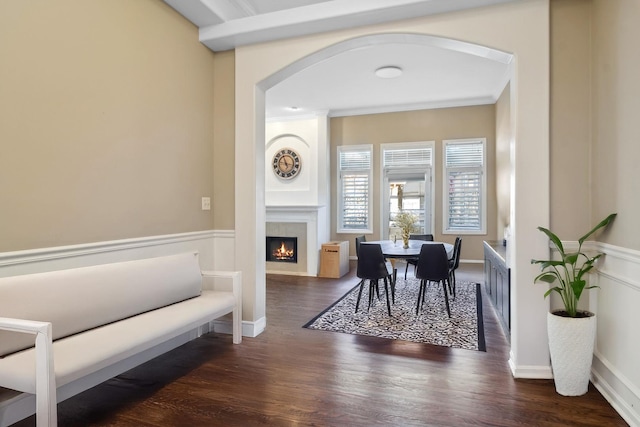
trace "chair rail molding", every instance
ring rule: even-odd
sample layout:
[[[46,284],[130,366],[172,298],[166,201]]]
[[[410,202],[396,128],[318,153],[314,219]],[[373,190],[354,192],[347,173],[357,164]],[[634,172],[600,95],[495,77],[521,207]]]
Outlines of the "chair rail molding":
[[[86,266],[91,265],[167,255],[181,252],[198,251],[202,269],[213,270],[233,270],[233,257],[226,256],[229,244],[233,249],[235,234],[233,230],[206,230],[201,231],[106,241],[64,246],[41,248],[0,253],[0,277],[26,274]]]

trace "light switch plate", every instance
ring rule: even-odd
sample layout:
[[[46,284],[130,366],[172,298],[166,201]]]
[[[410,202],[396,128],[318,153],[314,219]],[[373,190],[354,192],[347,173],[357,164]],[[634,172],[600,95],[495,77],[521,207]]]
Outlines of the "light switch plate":
[[[210,210],[211,208],[211,206],[210,197],[202,197],[201,203],[202,209],[203,210]]]

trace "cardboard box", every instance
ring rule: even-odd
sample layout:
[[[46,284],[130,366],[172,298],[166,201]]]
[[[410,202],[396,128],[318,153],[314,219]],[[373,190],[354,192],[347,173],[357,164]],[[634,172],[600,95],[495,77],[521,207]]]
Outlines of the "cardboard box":
[[[321,248],[320,271],[319,277],[334,278],[340,278],[349,272],[349,241],[335,241],[323,244]]]

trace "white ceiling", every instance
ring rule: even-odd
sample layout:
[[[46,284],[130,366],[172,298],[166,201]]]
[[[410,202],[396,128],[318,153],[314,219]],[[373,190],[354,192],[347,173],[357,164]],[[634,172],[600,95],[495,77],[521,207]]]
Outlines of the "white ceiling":
[[[324,114],[334,116],[494,103],[508,80],[509,55],[504,55],[500,60],[418,43],[385,43],[352,50],[335,56],[303,70],[267,91],[267,117],[278,118]],[[199,27],[200,41],[214,51],[228,50],[238,46],[328,31],[459,10],[491,6],[495,4],[522,0],[163,0]],[[403,75],[395,79],[380,79],[373,74],[376,69],[387,64],[403,68]]]

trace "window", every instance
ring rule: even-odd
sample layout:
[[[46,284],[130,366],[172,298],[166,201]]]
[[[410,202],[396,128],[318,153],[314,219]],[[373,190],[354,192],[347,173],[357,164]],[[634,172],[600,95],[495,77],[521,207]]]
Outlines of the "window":
[[[386,144],[382,147],[383,151],[383,167],[386,169],[400,168],[417,167],[430,167],[432,163],[432,143],[427,142],[423,143],[400,144],[398,143],[390,144]],[[404,148],[405,145],[414,148]],[[388,147],[395,147],[393,148],[386,148]]]
[[[372,145],[360,145],[356,146],[338,146],[338,228],[337,233],[356,232],[372,232],[371,222],[372,198]]]
[[[469,139],[467,140],[454,140],[444,141],[444,191],[443,234],[486,234],[486,204],[485,151],[486,139]]]
[[[418,217],[418,223],[419,233],[432,234],[432,208],[433,204],[432,195],[435,193],[432,188],[431,172],[434,146],[434,141],[425,141],[421,142],[381,144],[382,173],[381,233],[383,239],[387,239],[394,235],[399,235],[400,231],[395,224],[395,216],[401,211],[411,212]]]

